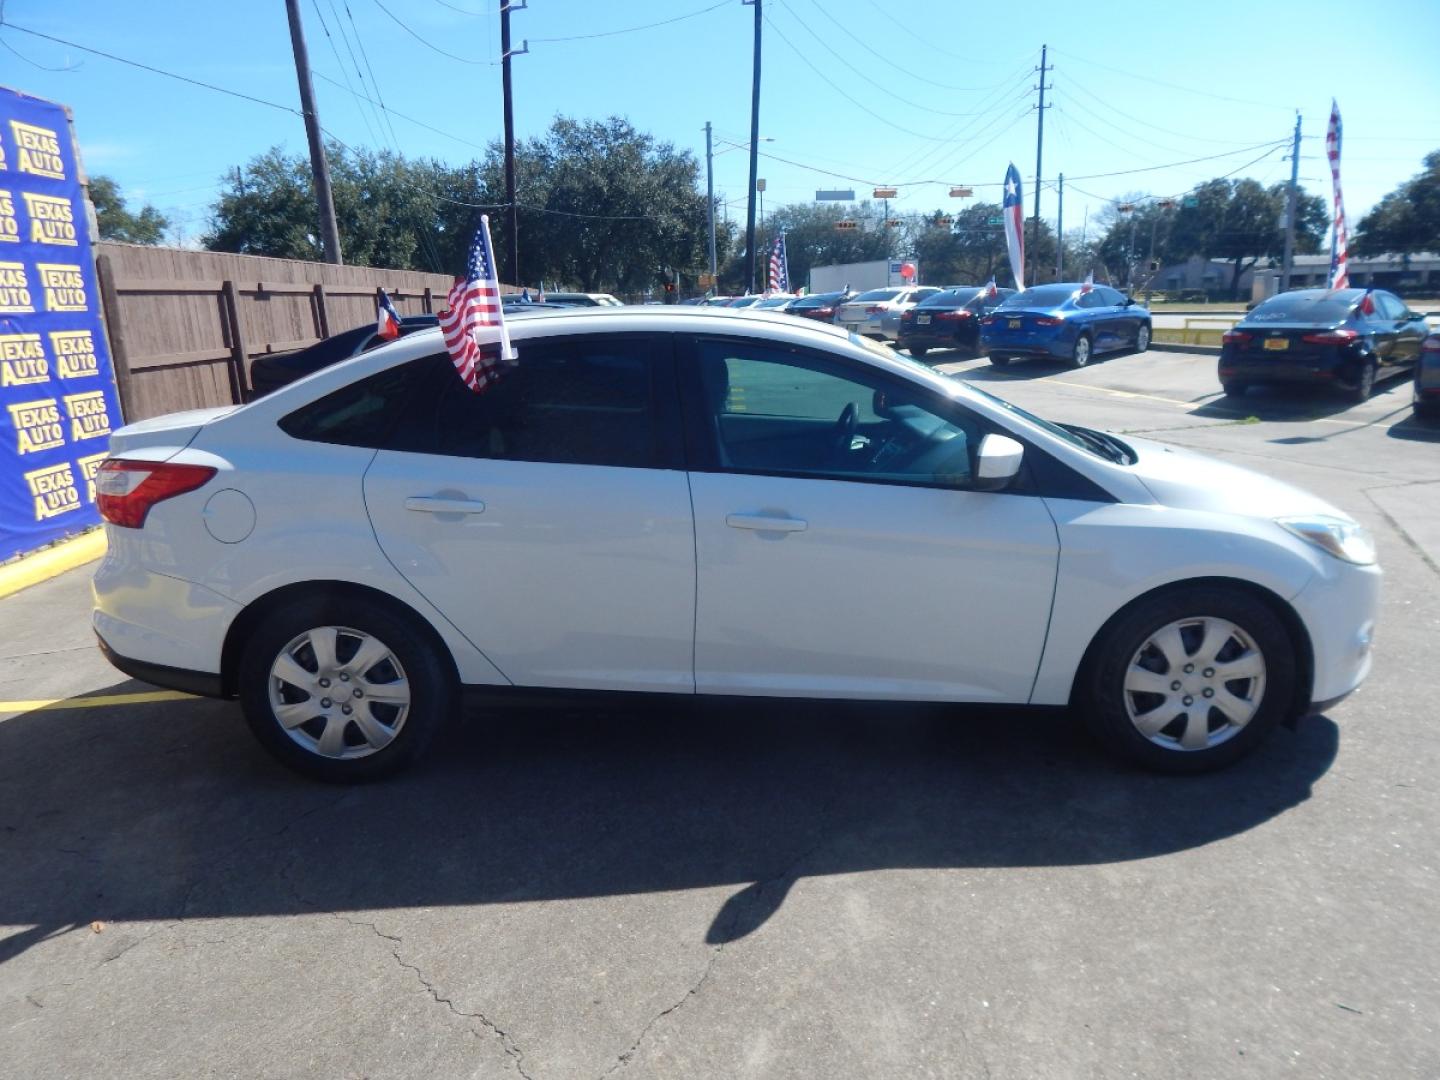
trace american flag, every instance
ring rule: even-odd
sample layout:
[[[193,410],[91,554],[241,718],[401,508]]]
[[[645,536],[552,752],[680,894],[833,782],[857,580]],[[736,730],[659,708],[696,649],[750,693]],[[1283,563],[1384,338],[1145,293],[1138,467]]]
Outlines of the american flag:
[[[987,299],[995,299],[998,295],[998,289],[993,274],[984,288],[984,294]]]
[[[1348,244],[1340,177],[1340,158],[1342,129],[1338,105],[1332,98],[1332,107],[1326,137],[1326,150],[1330,165],[1333,187],[1333,227],[1329,286],[1333,289],[1348,288]]]
[[[786,252],[784,232],[776,237],[769,259],[768,288],[771,292],[789,292],[788,263]]]
[[[437,316],[447,348],[458,373],[469,389],[481,393],[500,377],[502,360],[514,360],[514,355],[504,320],[490,234],[488,217],[483,214],[470,248],[465,275],[457,278],[448,295],[448,307]],[[497,340],[500,346],[498,354],[492,349],[488,355],[484,350],[486,344],[493,346]],[[496,327],[496,335],[482,335],[482,329]]]
[[[1086,274],[1087,275],[1081,285],[1080,293],[1088,293],[1094,289],[1094,285],[1093,270]]]
[[[1012,271],[1018,289],[1024,290],[1024,254],[1023,199],[1020,174],[1012,162],[1005,175],[1002,215]]]

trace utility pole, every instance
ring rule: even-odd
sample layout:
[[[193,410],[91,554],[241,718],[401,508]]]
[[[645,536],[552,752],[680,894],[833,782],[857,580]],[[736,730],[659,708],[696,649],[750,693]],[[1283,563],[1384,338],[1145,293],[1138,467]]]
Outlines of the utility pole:
[[[1292,166],[1287,198],[1284,246],[1280,292],[1289,290],[1292,275],[1294,239],[1298,197],[1298,172],[1300,156],[1301,126],[1301,117],[1297,109],[1292,148],[1291,162]]]
[[[754,7],[754,43],[749,167],[749,188],[747,210],[746,246],[747,252],[746,293],[753,294],[756,290],[756,206],[758,170],[759,115],[761,76],[762,0],[741,0]]]
[[[1062,172],[1058,176],[1058,187],[1057,236],[1056,281],[1061,281],[1063,277],[1063,259],[1064,251],[1063,228],[1063,210],[1064,178]]]
[[[315,103],[307,50],[297,0],[285,0],[297,73],[302,110],[310,153],[317,205],[323,254],[326,262],[338,265],[343,263],[338,229],[333,202],[328,164],[325,154]]]
[[[512,89],[510,21],[511,0],[502,0],[500,11],[501,35],[504,144],[504,170],[508,221],[507,234],[507,246],[508,268],[512,278],[511,284],[519,284],[521,280],[518,262],[518,207],[516,203]]]
[[[711,289],[716,288],[715,280],[717,272],[716,235],[714,208],[713,176],[712,133],[711,124],[708,120],[705,124],[707,176],[707,206],[709,233],[708,253],[709,257],[709,270],[711,277]]]
[[[1030,246],[1031,256],[1030,277],[1031,282],[1038,280],[1037,265],[1040,228],[1040,206],[1043,142],[1043,120],[1045,108],[1045,92],[1047,88],[1045,78],[1048,71],[1054,68],[1047,68],[1047,59],[1048,45],[1042,45],[1042,62],[1038,70],[1040,75],[1038,87],[1039,101],[1037,108],[1038,121],[1037,140],[1037,160],[1035,178],[1034,214]]]

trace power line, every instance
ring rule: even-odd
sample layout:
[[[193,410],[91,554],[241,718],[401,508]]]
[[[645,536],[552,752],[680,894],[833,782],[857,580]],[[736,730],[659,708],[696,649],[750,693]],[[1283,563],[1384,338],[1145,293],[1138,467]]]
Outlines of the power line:
[[[381,3],[381,0],[374,0],[376,6],[407,33],[432,51],[451,59],[469,65],[479,65],[490,66],[492,62],[488,60],[478,60],[462,57],[439,48],[410,27]]]
[[[313,73],[315,77],[337,88],[342,89],[356,97],[382,109],[388,114],[445,137],[482,151],[488,151],[488,147],[471,141],[438,128],[392,108],[377,102],[366,96],[345,86],[316,69]],[[384,142],[377,137],[376,142]]]
[[[317,0],[312,0],[312,5],[316,14],[335,60],[345,82],[345,89],[353,96],[357,96],[350,83],[349,76],[342,61],[332,35],[321,11]],[[377,142],[381,141],[368,113],[362,108],[359,112],[372,139]],[[320,75],[311,68],[312,75]],[[334,9],[332,4],[332,14]]]
[[[646,30],[675,23],[699,16],[727,5],[732,0],[721,0],[718,3],[678,16],[652,23],[608,31],[585,34],[544,38],[532,38],[527,40],[534,43],[554,43],[610,37],[628,33]]]
[[[960,117],[969,117],[977,114],[973,112],[956,112],[934,108],[902,97],[884,84],[872,78],[847,60],[820,37],[818,33],[812,28],[795,12],[782,4],[782,5],[807,33],[824,49],[863,80],[888,95],[895,101],[913,108],[943,116]]]
[[[295,108],[195,79],[74,42],[27,28],[7,21],[0,25],[16,31],[47,40],[159,75],[295,115],[300,116],[300,111]]]
[[[1236,145],[1250,140],[1242,139],[1218,139],[1207,137],[1190,132],[1183,133],[1156,125],[1127,113],[1114,106],[1067,74],[1066,89],[1077,89],[1106,109],[1127,120],[1166,134],[1191,141],[1207,142],[1228,145]]]
[[[1093,66],[1116,74],[1197,95],[1238,104],[1252,105],[1262,107],[1283,109],[1291,112],[1293,107],[1276,105],[1272,102],[1264,102],[1227,96],[1131,72],[1094,61],[1080,55],[1057,49],[1057,53],[1065,56],[1070,60]]]
[[[1085,124],[1076,116],[1071,114],[1069,110],[1065,105],[1074,103],[1066,97],[1060,106],[1059,111],[1068,123],[1073,123],[1083,131],[1092,137],[1128,155],[1139,157],[1143,160],[1153,163],[1154,158],[1139,154],[1131,147],[1122,146]],[[1170,148],[1172,152],[1183,152]]]
[[[78,70],[79,65],[68,64],[61,66],[53,66],[42,64],[25,55],[1,38],[0,45],[15,56],[31,66],[40,70],[51,72],[68,73]]]
[[[990,113],[1029,98],[1031,90],[1029,83],[1034,70],[1027,67],[999,85],[999,90],[988,95],[977,105],[981,111]],[[903,156],[893,165],[893,171],[902,174],[932,167],[931,163],[942,160],[947,152],[946,146],[936,145],[926,146],[922,145]],[[952,150],[955,142],[988,128],[990,123],[978,119],[955,124],[945,133]]]
[[[896,123],[891,119],[876,112],[853,97],[825,75],[775,24],[768,15],[763,15],[764,21],[785,43],[798,58],[838,94],[857,108],[888,125],[892,129],[929,142],[945,142],[949,141],[946,137],[929,135],[906,128]]]
[[[914,71],[912,66],[901,65],[889,59],[868,43],[845,28],[843,24],[831,21],[834,27],[887,66],[902,73],[910,80],[922,82],[947,90],[966,92],[978,92],[990,90],[994,86],[965,87],[936,81]],[[816,0],[808,0],[828,22],[829,16]],[[791,14],[805,25],[798,14],[791,10]],[[893,18],[895,13],[891,12],[888,17]],[[781,0],[781,6],[789,7]]]
[[[1093,120],[1105,125],[1125,138],[1149,147],[1168,153],[1184,153],[1189,151],[1173,146],[1153,143],[1148,135],[1137,135],[1105,117],[1071,95],[1067,88],[1065,93],[1058,95],[1068,111],[1071,106],[1082,111]],[[1089,131],[1083,123],[1079,125]],[[1128,154],[1134,150],[1126,150]],[[1238,145],[1236,142],[1229,145]]]

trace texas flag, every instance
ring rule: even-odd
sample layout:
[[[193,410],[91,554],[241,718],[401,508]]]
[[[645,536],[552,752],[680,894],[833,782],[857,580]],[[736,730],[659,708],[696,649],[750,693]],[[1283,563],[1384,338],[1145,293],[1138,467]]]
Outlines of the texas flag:
[[[993,299],[998,296],[998,288],[993,274],[985,286],[984,286],[986,298]]]
[[[1093,270],[1088,273],[1081,286],[1080,293],[1086,293],[1092,291],[1094,287]]]
[[[1020,174],[1012,162],[1006,172],[1002,208],[1002,216],[1012,272],[1018,289],[1024,290],[1024,242],[1023,219],[1023,196]]]
[[[379,306],[377,328],[377,332],[380,337],[386,339],[392,339],[400,337],[400,317],[387,294],[382,288],[379,292]]]

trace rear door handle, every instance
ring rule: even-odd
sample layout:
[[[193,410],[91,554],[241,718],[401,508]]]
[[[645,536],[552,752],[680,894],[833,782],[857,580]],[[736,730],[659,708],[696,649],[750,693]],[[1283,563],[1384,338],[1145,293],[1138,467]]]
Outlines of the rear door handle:
[[[404,505],[406,510],[433,513],[466,514],[478,514],[484,512],[486,506],[482,501],[457,498],[414,496],[405,499]]]
[[[726,519],[726,524],[732,528],[763,531],[786,532],[804,531],[808,526],[808,522],[802,519],[758,514],[729,514]]]

